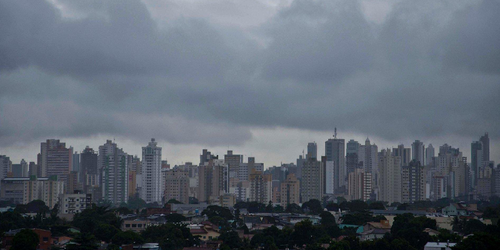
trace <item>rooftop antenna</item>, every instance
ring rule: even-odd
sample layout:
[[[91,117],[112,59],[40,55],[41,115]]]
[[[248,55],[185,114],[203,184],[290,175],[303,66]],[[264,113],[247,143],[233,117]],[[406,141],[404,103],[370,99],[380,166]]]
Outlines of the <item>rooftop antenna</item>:
[[[334,133],[334,139],[338,138],[337,137],[337,129],[335,126]]]

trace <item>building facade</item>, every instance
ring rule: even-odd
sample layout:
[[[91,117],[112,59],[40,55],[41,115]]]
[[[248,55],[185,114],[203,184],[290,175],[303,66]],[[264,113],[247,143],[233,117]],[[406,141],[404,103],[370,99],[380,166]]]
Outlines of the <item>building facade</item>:
[[[147,146],[142,148],[142,179],[141,198],[148,203],[156,202],[161,203],[162,199],[163,192],[162,188],[161,167],[161,158],[162,148],[157,146],[157,143],[153,137]]]

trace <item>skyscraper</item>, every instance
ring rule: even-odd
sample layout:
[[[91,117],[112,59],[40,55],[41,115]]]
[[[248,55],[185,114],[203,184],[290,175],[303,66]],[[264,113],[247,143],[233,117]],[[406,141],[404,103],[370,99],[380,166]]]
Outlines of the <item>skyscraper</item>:
[[[141,198],[148,203],[156,202],[161,203],[163,190],[162,190],[161,165],[162,148],[157,146],[157,143],[153,137],[147,146],[142,148],[142,181]]]
[[[425,163],[425,147],[423,143],[423,142],[420,141],[416,139],[414,143],[412,143],[412,160],[415,160],[421,163],[419,164],[423,166]]]
[[[114,204],[118,204],[128,201],[128,177],[127,154],[122,149],[118,148],[116,143],[112,143],[109,139],[105,144],[99,147],[99,154],[98,158],[102,167],[101,171],[102,177],[102,183],[101,183],[103,199],[111,202]]]
[[[476,186],[478,177],[478,173],[483,161],[483,149],[481,141],[475,141],[471,143],[471,161],[472,181],[472,185],[473,189]]]
[[[424,168],[419,161],[414,159],[410,162],[408,166],[403,166],[401,171],[402,175],[402,203],[412,203],[416,201],[425,200],[425,183]]]
[[[12,163],[10,160],[10,158],[4,155],[0,155],[0,180],[4,179],[4,178],[8,177],[9,172],[13,171],[12,170]]]
[[[390,204],[396,202],[401,202],[402,195],[401,168],[401,157],[392,153],[390,149],[382,150],[379,154],[379,162],[380,180],[379,187],[380,191],[379,196],[379,200],[386,201]]]
[[[54,139],[49,139],[45,142],[41,143],[41,164],[39,164],[41,171],[42,176],[45,177],[57,176],[57,180],[65,183],[68,175],[72,167],[73,148],[66,148],[66,144]]]
[[[435,157],[435,151],[433,146],[431,145],[433,144],[429,144],[427,148],[425,150],[426,158],[425,162],[425,166],[427,166],[431,165],[433,161],[433,157]]]
[[[88,188],[93,186],[97,187],[99,185],[98,178],[98,169],[97,164],[98,160],[98,156],[93,149],[87,146],[80,155],[81,160],[80,165],[80,178],[83,185],[84,192],[87,192]]]
[[[294,174],[289,174],[286,180],[281,183],[281,194],[280,192],[281,197],[280,202],[282,207],[285,208],[290,204],[300,204],[300,183],[298,179],[296,178]]]
[[[229,169],[230,177],[233,178],[237,177],[239,170],[240,163],[241,165],[243,161],[243,155],[239,155],[233,154],[233,152],[232,150],[228,150],[226,155],[224,157],[224,162],[228,165]]]
[[[360,160],[364,162],[364,159],[360,159],[358,154],[360,146],[358,142],[354,140],[350,140],[347,144],[346,157],[346,171],[347,176],[350,173],[354,172],[354,170],[358,168],[360,164],[359,165]]]
[[[368,137],[365,141],[365,145],[361,145],[358,152],[359,152],[360,157],[359,159],[363,161],[363,168],[365,171],[365,173],[371,173],[372,179],[372,189],[376,190],[378,187],[379,174],[378,161],[378,146],[375,144],[371,144],[371,143]]]
[[[337,139],[336,132],[333,139],[328,139],[325,143],[325,151],[326,161],[333,161],[334,167],[334,186],[335,192],[340,191],[345,191],[346,174],[345,161],[345,139]],[[302,183],[306,183],[303,180]]]
[[[311,158],[306,160],[303,164],[302,172],[301,189],[301,201],[306,202],[312,199],[316,199],[321,201],[323,193],[323,171],[321,167],[322,166],[321,162]]]
[[[411,161],[411,149],[409,148],[405,148],[403,144],[399,144],[397,148],[393,148],[393,152],[394,156],[400,156],[401,158],[401,162],[402,166],[408,166],[410,161]]]
[[[72,169],[69,171],[80,172],[80,154],[79,154],[76,152],[74,152],[72,158],[73,162],[72,160]]]
[[[317,144],[314,142],[310,142],[309,144],[308,142],[307,149],[307,157],[309,157],[313,158],[318,159],[317,156]]]
[[[369,200],[371,195],[372,189],[371,185],[372,179],[371,173],[365,173],[364,169],[355,169],[353,172],[349,173],[348,182],[348,195],[351,200],[361,200],[365,201]]]
[[[485,135],[480,137],[480,141],[482,145],[483,155],[483,162],[489,162],[490,160],[490,141],[488,135],[488,133],[485,133]]]
[[[199,166],[198,175],[198,200],[201,202],[209,202],[215,199],[221,195],[229,191],[229,184],[228,167],[223,160],[216,159],[212,159]]]

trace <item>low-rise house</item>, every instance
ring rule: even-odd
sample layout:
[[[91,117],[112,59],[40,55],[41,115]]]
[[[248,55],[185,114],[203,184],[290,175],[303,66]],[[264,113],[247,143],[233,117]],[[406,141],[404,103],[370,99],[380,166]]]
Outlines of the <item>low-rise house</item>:
[[[472,214],[473,213],[477,213],[477,204],[468,204],[468,205],[460,203],[452,203],[448,206],[443,208],[442,210],[442,214],[448,216],[467,216]]]
[[[381,220],[380,222],[369,222],[364,225],[363,226],[363,231],[360,235],[360,240],[370,240],[383,238],[386,233],[390,232],[391,228],[389,221],[385,220]]]
[[[456,243],[438,242],[427,242],[427,243],[424,248],[424,250],[451,250],[456,244]]]
[[[193,224],[188,226],[192,235],[195,236],[199,236],[200,240],[205,241],[217,239],[220,235],[220,234],[219,230],[217,226],[207,221],[206,221],[201,224]]]

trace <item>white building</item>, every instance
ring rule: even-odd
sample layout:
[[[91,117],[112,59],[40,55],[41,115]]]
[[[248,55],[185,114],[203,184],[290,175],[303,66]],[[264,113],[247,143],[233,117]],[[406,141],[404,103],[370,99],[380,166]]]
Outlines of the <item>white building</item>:
[[[86,209],[91,207],[92,203],[92,198],[91,194],[63,194],[59,196],[59,213],[62,214],[74,214],[79,213]]]
[[[161,203],[162,199],[163,189],[162,191],[161,164],[161,154],[162,148],[157,146],[157,143],[153,137],[147,146],[142,148],[142,186],[140,194],[141,198],[148,203],[156,202]]]
[[[334,161],[326,161],[325,170],[325,194],[334,194],[335,180],[335,173],[334,175],[335,168],[334,164],[335,165]]]

